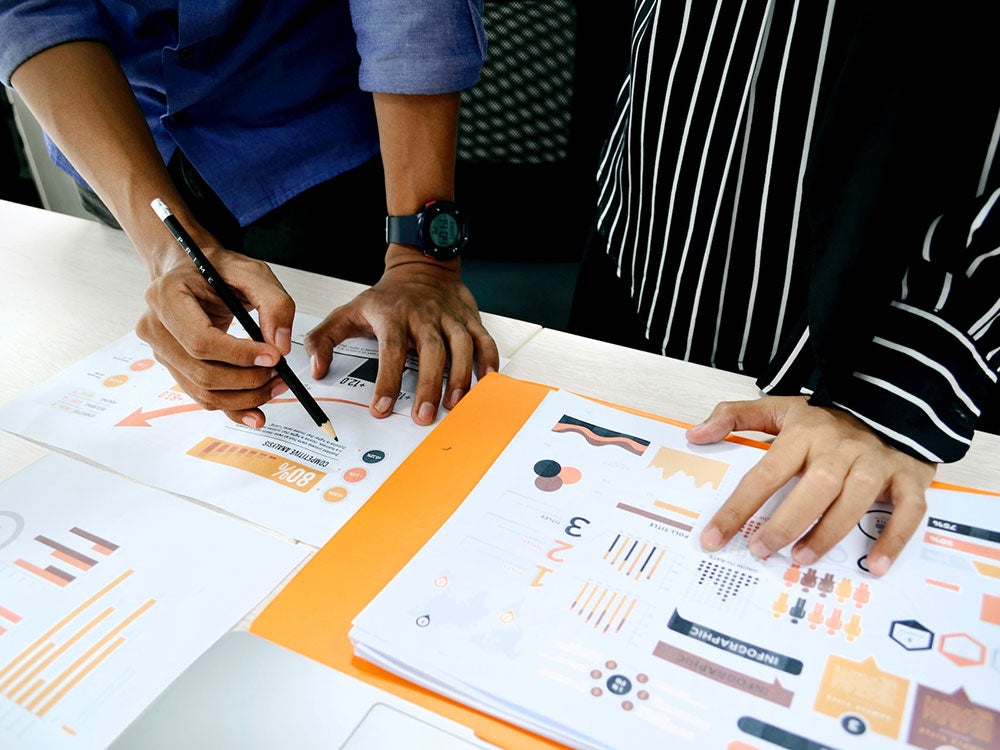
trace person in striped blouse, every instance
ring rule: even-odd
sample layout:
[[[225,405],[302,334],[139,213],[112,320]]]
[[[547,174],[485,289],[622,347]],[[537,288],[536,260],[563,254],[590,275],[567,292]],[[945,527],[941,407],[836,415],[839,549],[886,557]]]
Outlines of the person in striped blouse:
[[[762,430],[776,435],[773,445],[702,532],[702,546],[713,551],[722,547],[780,486],[799,474],[795,489],[751,539],[751,550],[762,558],[794,541],[792,555],[801,564],[810,564],[836,544],[877,499],[895,504],[893,517],[867,558],[869,572],[883,576],[923,518],[925,493],[938,464],[963,457],[976,429],[998,431],[1000,407],[1000,168],[995,159],[1000,127],[1000,94],[988,23],[980,3],[945,10],[883,2],[740,0],[636,0],[627,72],[599,166],[597,219],[581,267],[570,331],[754,376],[765,397],[755,401],[723,403],[687,435],[694,444],[717,441],[733,430]]]

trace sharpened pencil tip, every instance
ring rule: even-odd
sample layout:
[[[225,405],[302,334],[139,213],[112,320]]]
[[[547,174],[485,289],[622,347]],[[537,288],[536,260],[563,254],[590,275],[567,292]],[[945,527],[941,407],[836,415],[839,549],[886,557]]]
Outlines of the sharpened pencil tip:
[[[335,440],[339,442],[339,439],[331,423],[328,421],[321,425],[321,428]]]

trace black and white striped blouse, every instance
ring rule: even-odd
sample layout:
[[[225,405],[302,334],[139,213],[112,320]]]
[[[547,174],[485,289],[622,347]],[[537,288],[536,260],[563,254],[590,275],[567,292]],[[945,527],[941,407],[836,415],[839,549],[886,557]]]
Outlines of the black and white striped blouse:
[[[907,145],[912,162],[893,153],[922,127],[942,129],[919,114],[941,88],[936,80],[920,80],[922,63],[906,71],[906,54],[923,55],[920,14],[891,28],[902,37],[881,45],[879,23],[893,24],[891,4],[820,0],[636,0],[629,73],[619,95],[613,127],[599,170],[599,226],[651,343],[664,354],[753,375],[766,393],[817,392],[816,399],[850,411],[899,448],[929,461],[953,461],[965,453],[984,402],[995,396],[1000,354],[1000,168],[993,169],[1000,130],[1000,91],[996,70],[966,71],[962,85],[976,101],[973,112],[956,113],[955,132],[942,135],[952,153],[929,151],[942,166],[920,171],[921,146]],[[827,320],[836,306],[821,304],[825,293],[856,298],[866,313],[864,326]],[[905,94],[931,87],[927,95],[893,98],[895,89],[888,85],[883,123],[878,77],[893,81],[916,77],[899,88]],[[891,193],[884,208],[843,187],[858,179],[874,194]],[[867,231],[873,239],[864,253],[837,245]],[[851,285],[852,273],[878,280],[877,296]],[[926,176],[928,200],[904,197]],[[886,219],[894,205],[892,234],[867,228]],[[868,157],[884,152],[886,183]],[[899,60],[864,57],[866,44],[883,56],[899,51]],[[839,228],[840,216],[852,216],[852,230]],[[854,134],[852,118],[871,133]],[[820,183],[816,198],[810,198],[810,182]],[[862,255],[838,265],[837,255]],[[867,101],[850,93],[868,87]],[[944,91],[949,103],[959,95]]]

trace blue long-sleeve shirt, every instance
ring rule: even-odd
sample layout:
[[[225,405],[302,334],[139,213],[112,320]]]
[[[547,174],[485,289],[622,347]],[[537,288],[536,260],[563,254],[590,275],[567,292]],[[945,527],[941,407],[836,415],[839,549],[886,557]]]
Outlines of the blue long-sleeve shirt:
[[[67,41],[92,40],[105,44],[114,52],[131,84],[165,162],[179,147],[243,225],[247,224],[306,189],[357,166],[378,153],[378,137],[371,92],[431,94],[463,90],[476,83],[487,46],[481,18],[482,0],[319,0],[5,0],[0,3],[0,79],[6,86],[17,67],[35,54]],[[50,153],[57,164],[80,180],[69,161],[50,143]]]

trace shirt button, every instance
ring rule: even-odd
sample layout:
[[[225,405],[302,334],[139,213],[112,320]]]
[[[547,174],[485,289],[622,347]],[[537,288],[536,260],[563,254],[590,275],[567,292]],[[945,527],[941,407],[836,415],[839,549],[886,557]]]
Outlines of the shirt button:
[[[180,49],[178,56],[181,62],[188,63],[192,61],[194,57],[194,51],[189,47]]]

